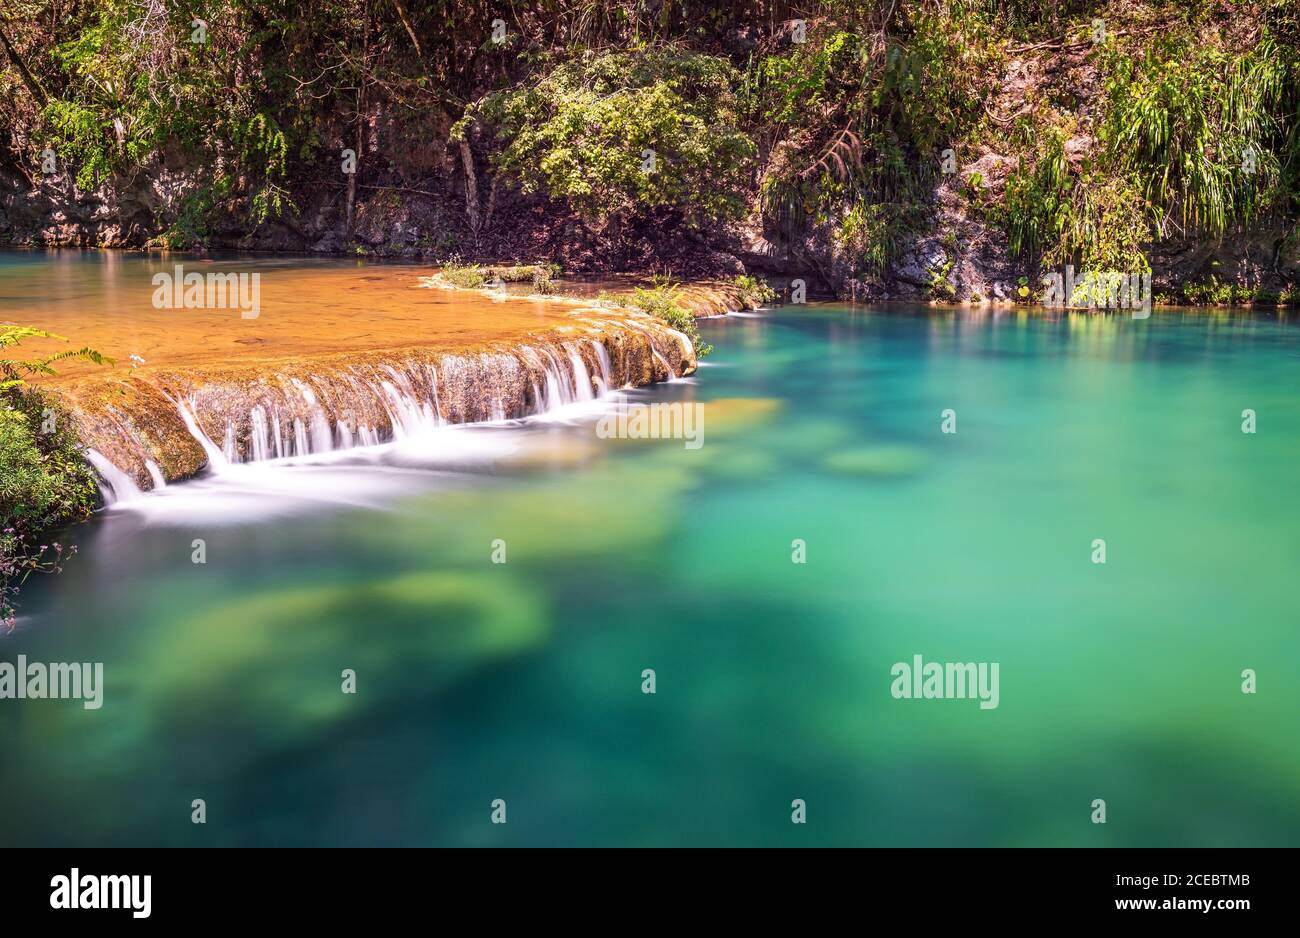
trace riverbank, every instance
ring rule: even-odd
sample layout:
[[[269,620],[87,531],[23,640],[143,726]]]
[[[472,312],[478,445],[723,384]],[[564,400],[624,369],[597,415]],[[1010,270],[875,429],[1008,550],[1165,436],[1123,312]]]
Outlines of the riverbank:
[[[337,0],[310,23],[264,21],[258,12],[223,2],[200,55],[186,28],[152,30],[144,43],[127,9],[88,9],[16,25],[0,68],[12,102],[0,122],[0,243],[290,252],[424,262],[512,263],[544,257],[570,272],[669,271],[680,280],[755,275],[804,282],[810,294],[855,300],[1006,300],[1061,265],[1152,276],[1153,292],[1177,303],[1286,302],[1300,294],[1300,15],[1290,0],[1235,5],[1209,0],[1097,0],[1065,6],[1016,0],[985,3],[822,4],[798,17],[672,6],[605,17],[576,4],[544,17],[507,9],[489,38],[482,10],[375,10]]]

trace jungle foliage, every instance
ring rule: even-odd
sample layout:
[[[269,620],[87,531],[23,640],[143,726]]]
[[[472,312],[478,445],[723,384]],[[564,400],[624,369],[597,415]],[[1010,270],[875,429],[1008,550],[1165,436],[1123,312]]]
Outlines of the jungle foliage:
[[[779,245],[827,238],[859,275],[878,276],[933,219],[941,155],[950,151],[964,164],[992,152],[1010,160],[1010,175],[992,191],[984,174],[961,176],[968,209],[1005,233],[1012,252],[1031,267],[1041,261],[1140,266],[1155,239],[1217,239],[1266,227],[1293,234],[1300,214],[1300,13],[1294,0],[754,0],[557,0],[505,5],[487,0],[11,0],[0,18],[0,161],[36,181],[43,149],[49,145],[83,190],[176,166],[203,167],[200,181],[160,201],[165,246],[203,244],[218,224],[239,230],[293,217],[310,192],[336,192],[350,227],[359,189],[456,192],[476,232],[478,204],[512,188],[547,197],[596,228],[652,217],[699,228],[751,220]],[[1036,76],[1006,118],[990,110],[1017,61]],[[337,171],[340,149],[355,150],[358,171],[346,178]]]
[[[540,192],[566,200],[589,220],[600,222],[663,207],[675,209],[697,224],[738,217],[744,210],[745,173],[754,155],[754,144],[737,126],[739,118],[733,90],[737,74],[726,59],[670,47],[581,53],[531,84],[491,93],[472,105],[452,132],[458,138],[475,119],[490,125],[502,145],[495,155],[495,165],[528,192]]]

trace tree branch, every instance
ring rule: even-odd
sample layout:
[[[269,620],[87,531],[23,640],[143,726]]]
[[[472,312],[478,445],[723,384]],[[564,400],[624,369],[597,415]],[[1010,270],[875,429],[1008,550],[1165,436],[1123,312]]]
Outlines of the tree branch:
[[[2,29],[0,29],[0,42],[4,47],[8,56],[13,63],[29,92],[43,110],[49,98],[38,80],[30,71],[9,40]]]

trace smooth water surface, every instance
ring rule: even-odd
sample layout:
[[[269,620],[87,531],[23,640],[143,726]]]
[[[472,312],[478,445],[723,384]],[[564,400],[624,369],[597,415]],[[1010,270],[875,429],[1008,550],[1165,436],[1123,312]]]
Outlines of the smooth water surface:
[[[1275,315],[1154,314],[1150,319],[810,306],[705,322],[702,333],[717,348],[695,379],[636,393],[637,402],[703,402],[705,442],[600,440],[591,414],[442,432],[394,446],[278,465],[242,466],[105,513],[67,535],[80,549],[63,574],[30,583],[16,633],[0,640],[0,660],[104,661],[104,707],[90,712],[74,701],[0,701],[0,844],[287,845],[1294,845],[1300,842],[1300,595],[1297,591],[1300,331]],[[893,699],[891,665],[924,660],[1000,664],[1000,701]],[[806,800],[808,824],[791,824],[791,800]],[[1245,668],[1258,671],[1258,694],[1241,693]],[[508,803],[508,824],[489,822],[496,798]],[[207,825],[191,824],[191,803],[206,800]],[[343,669],[356,671],[357,694],[340,692]],[[1257,412],[1258,433],[1241,432],[1243,409]],[[1107,801],[1107,824],[1090,823],[1096,798]],[[955,410],[957,433],[941,433],[944,410]],[[654,669],[657,693],[643,694],[643,670]],[[1092,562],[1097,538],[1106,540],[1107,563]],[[791,562],[796,539],[806,544],[806,564]]]
[[[395,348],[448,346],[458,351],[494,340],[517,340],[534,331],[567,323],[573,307],[507,296],[530,289],[532,284],[513,284],[507,289],[472,293],[423,288],[421,280],[437,268],[374,261],[230,254],[204,258],[177,252],[135,254],[106,251],[53,250],[45,252],[0,252],[0,320],[36,326],[73,342],[29,338],[22,350],[33,357],[88,345],[115,361],[114,377],[177,368],[230,366],[345,353],[356,355]],[[186,278],[245,274],[247,290],[212,294],[220,308],[182,308]],[[85,361],[63,361],[57,379],[41,379],[45,384],[64,385],[80,378],[103,379],[106,369]]]

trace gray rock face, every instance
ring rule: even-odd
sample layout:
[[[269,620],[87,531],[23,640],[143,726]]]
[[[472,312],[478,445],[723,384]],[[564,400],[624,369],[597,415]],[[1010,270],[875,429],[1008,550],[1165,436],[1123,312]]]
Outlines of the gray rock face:
[[[929,288],[934,281],[935,277],[943,275],[944,268],[948,261],[948,256],[935,238],[916,244],[913,249],[904,254],[894,269],[894,278],[919,287]]]
[[[0,227],[1,240],[16,245],[65,245],[111,247],[140,247],[147,238],[156,204],[166,197],[166,191],[148,192],[155,181],[146,177],[129,184],[106,184],[91,192],[79,191],[67,174],[39,178],[34,188],[19,176],[0,174],[0,212],[6,220]]]

